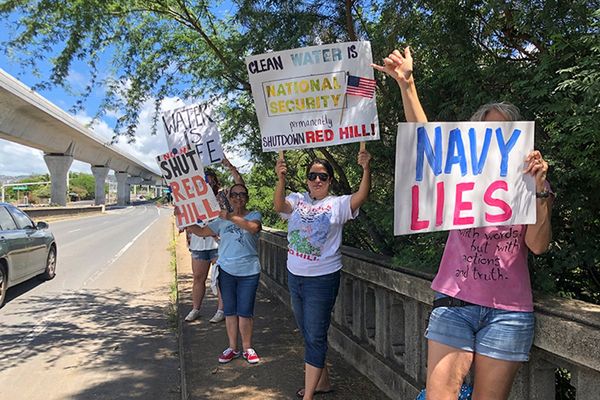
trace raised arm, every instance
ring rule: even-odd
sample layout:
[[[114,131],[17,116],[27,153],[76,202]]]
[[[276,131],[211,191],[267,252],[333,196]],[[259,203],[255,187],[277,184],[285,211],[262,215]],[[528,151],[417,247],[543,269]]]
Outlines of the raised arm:
[[[404,55],[399,50],[395,50],[384,59],[384,65],[370,64],[374,69],[386,73],[396,81],[400,88],[405,116],[407,122],[427,122],[427,118],[419,100],[414,80],[413,71],[413,59],[408,45],[404,50]]]
[[[234,180],[235,184],[240,184],[245,186],[245,183],[243,178],[235,166],[227,159],[225,155],[223,155],[222,163],[230,172]]]
[[[362,166],[363,172],[359,188],[356,192],[352,194],[351,199],[351,209],[353,214],[357,210],[364,204],[368,197],[369,192],[371,187],[371,178],[370,163],[371,157],[370,153],[366,150],[361,150],[358,154],[358,159],[357,163]]]
[[[279,158],[276,163],[276,167],[275,169],[278,179],[275,190],[274,195],[274,208],[276,212],[288,214],[292,212],[292,207],[290,203],[285,200],[285,181],[287,170],[286,164],[284,158]]]
[[[551,226],[551,215],[554,198],[554,195],[548,192],[548,185],[546,181],[546,177],[548,169],[548,164],[542,157],[540,151],[534,150],[527,155],[526,161],[528,165],[524,172],[534,176],[536,184],[536,223],[532,225],[528,225],[525,237],[525,242],[530,251],[537,255],[544,253],[548,248],[552,237]]]

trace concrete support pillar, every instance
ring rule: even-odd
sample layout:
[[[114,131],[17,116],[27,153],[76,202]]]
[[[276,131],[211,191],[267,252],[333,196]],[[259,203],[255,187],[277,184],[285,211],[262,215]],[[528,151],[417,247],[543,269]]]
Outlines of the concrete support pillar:
[[[110,169],[109,167],[101,166],[92,166],[91,169],[95,179],[95,205],[102,205],[106,203],[106,199],[104,187],[105,186],[106,178]]]
[[[51,178],[51,203],[60,205],[61,206],[66,206],[67,202],[68,180],[68,171],[73,161],[73,157],[69,155],[64,155],[46,154],[44,156],[44,160],[48,168]]]
[[[117,205],[124,206],[128,204],[130,200],[129,191],[130,187],[127,182],[128,174],[127,172],[115,172],[115,176],[118,184],[117,189]]]

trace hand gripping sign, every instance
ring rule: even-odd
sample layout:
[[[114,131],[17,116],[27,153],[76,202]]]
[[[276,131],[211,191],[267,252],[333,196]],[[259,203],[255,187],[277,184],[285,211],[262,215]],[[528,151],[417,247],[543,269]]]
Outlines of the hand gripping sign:
[[[379,128],[375,97],[375,82],[373,74],[370,42],[347,42],[288,50],[247,57],[246,62],[261,133],[262,151],[271,151],[328,146],[361,141],[379,139]]]
[[[524,173],[526,156],[533,148],[534,122],[434,122],[428,123],[401,123],[398,127],[396,152],[394,234],[398,235],[434,231],[486,226],[535,223],[535,182],[532,176]]]
[[[216,198],[211,188],[206,182],[202,163],[196,151],[185,146],[178,150],[158,156],[157,161],[163,177],[168,184],[172,194],[174,203],[178,210],[176,214],[176,222],[179,229],[196,224],[203,225],[219,216],[220,208]]]
[[[162,116],[169,151],[177,150],[185,146],[195,150],[200,157],[204,165],[208,165],[221,162],[223,158],[223,152],[219,133],[217,125],[213,118],[212,107],[206,103],[200,103],[163,112]]]

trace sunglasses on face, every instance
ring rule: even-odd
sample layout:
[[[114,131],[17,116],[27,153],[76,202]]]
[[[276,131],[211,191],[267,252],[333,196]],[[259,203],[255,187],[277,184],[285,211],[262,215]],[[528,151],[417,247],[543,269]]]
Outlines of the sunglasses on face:
[[[247,198],[248,196],[249,195],[245,192],[230,192],[230,197],[233,198]]]
[[[307,179],[310,181],[315,181],[318,177],[320,181],[324,182],[328,180],[329,179],[329,175],[327,173],[323,173],[309,172],[307,176]]]

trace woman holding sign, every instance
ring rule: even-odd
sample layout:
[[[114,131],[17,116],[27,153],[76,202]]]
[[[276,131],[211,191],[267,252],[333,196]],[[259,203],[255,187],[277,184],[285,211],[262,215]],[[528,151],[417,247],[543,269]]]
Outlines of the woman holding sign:
[[[206,290],[205,285],[211,263],[215,263],[218,253],[218,238],[208,237],[200,237],[189,233],[187,235],[188,247],[191,253],[192,259],[193,282],[192,287],[192,309],[185,318],[185,321],[190,322],[198,318],[200,314],[200,309]],[[222,189],[217,174],[212,170],[206,167],[205,171],[206,181],[213,191],[219,202],[221,209],[231,209],[227,197],[227,190]],[[230,171],[235,183],[244,185],[244,181],[242,177],[235,166],[223,155],[222,164]],[[223,303],[221,298],[220,291],[218,291],[218,305],[217,310],[214,315],[209,321],[212,323],[218,323],[225,319],[223,311]]]
[[[528,251],[539,255],[547,250],[551,237],[550,218],[554,196],[546,179],[548,165],[539,151],[531,151],[526,158],[524,173],[532,175],[535,181],[537,222],[531,225],[496,226],[450,231],[438,272],[431,285],[436,293],[427,331],[428,349],[426,399],[457,400],[461,386],[472,365],[474,365],[474,382],[472,395],[474,399],[499,400],[508,398],[514,378],[522,362],[527,361],[533,340],[534,324],[532,293],[527,265]],[[372,65],[376,69],[386,73],[397,81],[401,91],[405,115],[408,122],[427,122],[427,118],[419,101],[412,74],[413,60],[408,46],[402,55],[397,49],[384,59],[384,66]],[[520,119],[518,108],[508,103],[492,103],[481,107],[471,118],[476,121],[512,121]],[[484,273],[475,273],[476,268],[484,269],[476,260],[493,260],[493,267],[487,265]],[[472,273],[456,273],[466,264]]]
[[[234,184],[228,192],[228,199],[233,211],[222,210],[219,218],[209,222],[207,226],[203,227],[196,225],[186,227],[187,231],[199,236],[219,236],[220,240],[218,256],[219,276],[218,282],[223,302],[227,333],[229,341],[229,345],[219,357],[219,363],[227,363],[240,356],[238,349],[238,330],[241,335],[243,358],[252,365],[261,361],[252,346],[254,304],[260,275],[260,266],[257,249],[258,235],[261,229],[261,214],[256,211],[250,211],[245,208],[249,198],[246,186],[242,184]]]
[[[326,364],[327,334],[331,319],[331,313],[336,300],[340,282],[342,229],[345,222],[356,217],[360,207],[367,199],[371,183],[370,165],[371,155],[365,150],[361,150],[358,155],[358,163],[363,169],[362,178],[358,191],[351,195],[333,196],[329,194],[334,175],[333,168],[327,160],[316,159],[309,164],[306,172],[308,192],[285,194],[286,163],[282,157],[277,161],[276,170],[278,181],[274,196],[275,210],[288,220],[288,283],[294,315],[305,342],[305,386],[297,391],[297,396],[306,400],[313,399],[314,394],[325,393],[332,391]]]

